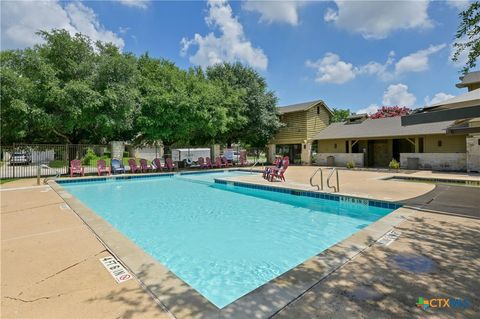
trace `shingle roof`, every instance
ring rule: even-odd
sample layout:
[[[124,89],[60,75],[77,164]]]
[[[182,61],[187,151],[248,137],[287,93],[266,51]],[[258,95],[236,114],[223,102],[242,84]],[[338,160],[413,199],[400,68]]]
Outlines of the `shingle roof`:
[[[457,86],[455,87],[462,88],[466,87],[471,84],[480,82],[480,71],[474,71],[476,72],[471,72],[460,78],[462,82],[461,82],[455,85]]]
[[[304,111],[309,109],[309,108],[314,106],[320,103],[325,106],[325,107],[329,113],[333,113],[331,111],[325,103],[321,100],[316,100],[312,101],[306,102],[285,106],[281,106],[277,108],[278,112],[281,114],[300,111]]]
[[[441,122],[406,126],[401,126],[401,117],[390,117],[392,118],[374,119],[367,119],[361,123],[355,124],[346,124],[346,122],[336,123],[331,124],[313,138],[317,140],[340,139],[349,138],[353,139],[372,138],[395,136],[431,135],[432,134],[445,134],[448,127],[452,125],[454,121]]]
[[[452,98],[446,100],[432,105],[424,108],[424,110],[432,111],[432,109],[439,110],[444,109],[448,109],[462,107],[476,106],[480,105],[480,89],[476,89],[471,91]]]

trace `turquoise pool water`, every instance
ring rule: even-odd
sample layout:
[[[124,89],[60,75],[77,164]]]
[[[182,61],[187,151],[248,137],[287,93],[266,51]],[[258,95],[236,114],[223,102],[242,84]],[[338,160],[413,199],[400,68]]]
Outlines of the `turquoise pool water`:
[[[168,177],[62,184],[62,186],[196,290],[217,306],[221,308],[347,237],[392,211],[389,209],[247,188],[213,183],[213,179],[223,177],[246,174],[241,172],[226,172]]]

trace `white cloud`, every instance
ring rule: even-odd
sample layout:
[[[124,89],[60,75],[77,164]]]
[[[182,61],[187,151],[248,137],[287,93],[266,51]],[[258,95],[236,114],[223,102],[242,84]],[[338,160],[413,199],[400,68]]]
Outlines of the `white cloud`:
[[[444,48],[445,48],[446,44],[435,45],[437,46],[431,45],[428,49],[418,51],[402,58],[395,64],[395,70],[396,74],[400,74],[410,72],[419,72],[427,70],[429,67],[429,56],[439,51]]]
[[[462,37],[461,39],[455,40],[451,43],[449,47],[450,49],[449,59],[448,60],[453,66],[458,67],[464,67],[467,63],[468,59],[468,55],[469,49],[461,51],[456,61],[451,60],[453,59],[454,55],[457,50],[454,46],[455,43],[464,44],[470,40],[466,37]]]
[[[430,28],[432,24],[427,12],[429,0],[405,1],[365,1],[335,0],[337,10],[328,8],[324,16],[324,21],[333,23],[338,27],[352,32],[359,33],[365,38],[370,39],[382,39],[388,37],[393,31],[401,29]]]
[[[299,19],[298,9],[305,4],[303,1],[291,1],[265,0],[261,1],[255,0],[247,0],[243,5],[243,9],[250,11],[255,11],[261,13],[260,21],[268,23],[278,22],[282,22],[287,23],[293,25],[298,25]]]
[[[57,1],[6,1],[2,2],[1,23],[1,45],[2,49],[12,49],[29,47],[42,41],[42,39],[34,33],[40,30],[50,31],[52,29],[65,29],[72,34],[81,33],[88,36],[94,41],[101,40],[99,41],[111,42],[122,49],[124,45],[124,41],[113,32],[105,29],[98,20],[98,18],[93,10],[79,2],[72,2],[63,6]]]
[[[307,59],[306,64],[308,67],[316,69],[317,73],[315,81],[322,83],[330,83],[341,84],[349,81],[355,78],[357,72],[354,68],[352,64],[341,61],[338,55],[331,53],[326,53],[324,57],[313,62]]]
[[[356,114],[364,114],[364,113],[368,114],[372,114],[378,111],[379,107],[377,104],[372,104],[367,107],[362,109],[357,110]]]
[[[150,0],[116,0],[121,4],[130,7],[134,7],[138,8],[145,9],[148,7]]]
[[[468,6],[469,2],[469,0],[447,0],[446,2],[449,6],[458,10],[463,10]]]
[[[342,61],[338,55],[333,53],[326,53],[324,57],[313,62],[309,60],[305,61],[307,66],[317,70],[316,81],[322,83],[329,83],[342,84],[352,80],[359,75],[365,75],[376,76],[385,81],[391,81],[397,78],[404,73],[413,72],[419,72],[428,70],[429,66],[429,56],[443,49],[447,45],[441,44],[436,46],[432,45],[426,49],[418,51],[402,58],[395,64],[395,52],[391,51],[383,64],[375,61],[371,61],[363,65],[354,66],[351,62]]]
[[[430,99],[430,98],[428,95],[425,99],[425,103],[427,106],[442,102],[451,98],[456,97],[453,95],[442,92],[440,92],[432,96],[434,97]]]
[[[408,92],[408,86],[404,84],[401,83],[393,85],[389,85],[383,96],[383,105],[388,106],[401,106],[410,107],[414,106],[416,101],[416,97],[412,93]]]
[[[203,37],[199,34],[195,34],[193,39],[182,38],[181,43],[181,54],[185,56],[193,45],[199,46],[197,52],[189,57],[189,61],[194,64],[204,67],[223,62],[239,61],[250,65],[255,68],[263,70],[267,68],[268,62],[267,56],[263,53],[262,49],[253,47],[251,42],[246,39],[242,26],[234,15],[230,6],[226,1],[222,0],[218,1],[214,0],[208,0],[209,13],[205,20],[209,26],[220,29],[221,36],[217,36],[212,32]]]

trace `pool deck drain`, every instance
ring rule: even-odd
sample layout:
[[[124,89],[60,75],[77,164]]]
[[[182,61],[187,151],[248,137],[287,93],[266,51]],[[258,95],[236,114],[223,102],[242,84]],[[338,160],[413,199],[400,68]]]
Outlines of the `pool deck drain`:
[[[143,283],[146,288],[161,302],[163,306],[177,318],[268,318],[275,314],[320,282],[337,269],[354,258],[411,215],[414,211],[404,208],[399,208],[391,213],[299,265],[274,279],[266,283],[221,309],[218,308],[183,281],[90,209],[62,188],[60,184],[52,181],[48,183],[96,235],[121,263]]]

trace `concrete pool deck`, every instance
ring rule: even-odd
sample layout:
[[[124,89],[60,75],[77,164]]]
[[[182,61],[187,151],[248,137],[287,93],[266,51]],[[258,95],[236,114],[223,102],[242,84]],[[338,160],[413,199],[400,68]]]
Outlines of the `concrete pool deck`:
[[[168,314],[133,280],[117,285],[97,259],[109,254],[102,244],[72,211],[68,209],[61,197],[47,187],[1,191],[2,212],[2,318],[23,318],[34,317],[63,318],[109,317],[136,318],[168,318]],[[414,306],[419,297],[452,297],[469,298],[472,307],[453,313],[458,317],[473,318],[478,312],[479,301],[476,293],[480,284],[477,274],[480,269],[480,252],[477,244],[480,238],[480,225],[478,219],[467,218],[413,211],[406,219],[394,228],[401,236],[389,245],[376,244],[361,252],[299,296],[275,315],[281,318],[326,317],[423,317],[426,313]],[[435,265],[426,272],[407,271],[392,261],[396,256],[426,256]],[[2,185],[2,189],[33,185],[34,181],[23,180]],[[190,317],[211,318],[193,309],[185,309]],[[451,310],[428,312],[444,318],[452,316]],[[253,300],[244,307],[262,306],[261,300]],[[309,176],[309,172],[294,169],[298,172]],[[349,182],[348,177],[344,177],[345,183]],[[252,319],[257,316],[251,312]]]

